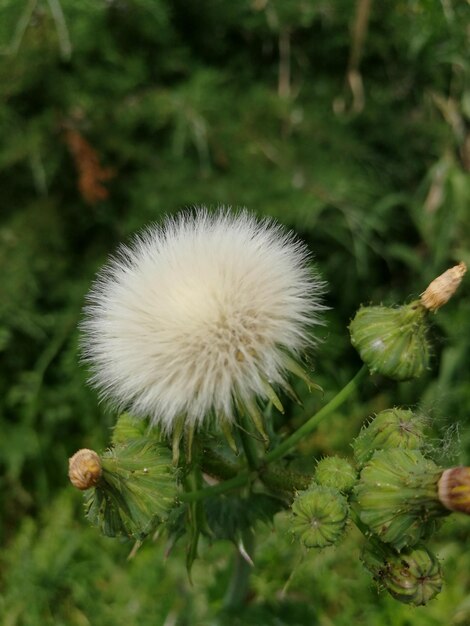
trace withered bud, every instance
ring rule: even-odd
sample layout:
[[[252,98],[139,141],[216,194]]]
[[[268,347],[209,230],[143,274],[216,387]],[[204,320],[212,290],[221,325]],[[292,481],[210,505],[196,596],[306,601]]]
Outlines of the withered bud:
[[[470,515],[470,467],[465,467],[461,466],[447,469],[443,472],[438,484],[438,495],[441,502],[446,508],[452,511],[458,511]]]
[[[69,477],[72,484],[77,488],[81,490],[85,490],[97,485],[102,475],[102,466],[100,457],[95,451],[88,449],[79,449],[69,460]]]
[[[460,262],[459,264],[449,269],[432,281],[425,291],[421,295],[421,302],[424,307],[430,311],[434,311],[446,304],[456,291],[460,284],[467,268],[464,262]]]

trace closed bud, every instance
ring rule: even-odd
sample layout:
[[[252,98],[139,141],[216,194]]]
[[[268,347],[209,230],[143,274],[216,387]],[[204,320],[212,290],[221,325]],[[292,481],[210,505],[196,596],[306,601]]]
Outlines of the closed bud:
[[[69,478],[71,482],[77,489],[86,490],[97,485],[101,478],[102,474],[102,468],[100,456],[95,451],[88,449],[79,449],[69,460]]]
[[[346,498],[336,490],[314,484],[309,490],[299,493],[292,505],[292,531],[307,548],[322,548],[336,543],[342,536],[348,516],[348,504]]]
[[[448,302],[458,288],[467,269],[466,264],[462,262],[457,265],[449,269],[432,281],[425,291],[421,295],[421,302],[425,308],[431,311],[435,311]]]
[[[331,456],[323,459],[318,462],[315,473],[315,481],[320,485],[332,488],[345,493],[349,492],[356,482],[357,478],[356,470],[352,466],[347,460],[336,456]]]
[[[381,306],[361,307],[349,326],[352,345],[356,348],[363,362],[368,366],[371,373],[378,373],[398,381],[404,381],[419,377],[428,368],[429,358],[429,348],[427,338],[426,310],[418,300],[409,304],[395,308]]]
[[[393,597],[401,602],[417,606],[426,604],[440,592],[442,587],[442,577],[440,565],[435,555],[423,545],[398,553],[392,548],[378,542],[372,541],[366,545],[362,555],[362,559],[365,566],[372,574],[377,582],[384,587]]]
[[[464,513],[470,516],[470,467],[456,467],[445,470],[441,476],[438,485],[438,493],[440,501],[447,509]]]
[[[101,457],[102,467],[102,477],[95,489],[87,491],[85,505],[86,515],[91,523],[99,527],[104,535],[109,536],[123,535],[140,539],[146,536],[160,522],[165,520],[175,503],[177,492],[175,472],[172,465],[171,452],[167,447],[150,439],[142,438],[118,444],[105,452]]]
[[[354,456],[359,466],[363,466],[371,457],[376,450],[393,448],[420,449],[424,442],[424,421],[421,417],[406,409],[393,408],[385,410],[377,414],[369,424],[363,428],[353,443]]]
[[[439,525],[439,518],[449,513],[439,501],[437,484],[443,471],[433,461],[426,459],[418,450],[390,449],[377,451],[363,469],[358,483],[355,489],[355,497],[359,507],[359,515],[362,522],[384,542],[389,543],[398,551],[408,546],[413,546],[433,533]]]

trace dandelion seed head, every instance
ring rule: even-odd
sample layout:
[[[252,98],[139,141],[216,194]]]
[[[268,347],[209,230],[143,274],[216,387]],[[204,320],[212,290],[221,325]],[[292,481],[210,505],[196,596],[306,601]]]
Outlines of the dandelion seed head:
[[[84,359],[92,369],[91,383],[99,389],[102,397],[138,416],[148,417],[167,432],[172,430],[176,419],[182,415],[189,425],[199,425],[211,413],[229,420],[234,420],[235,404],[257,397],[266,398],[266,381],[279,385],[286,379],[285,354],[296,356],[314,342],[310,330],[312,325],[320,322],[317,314],[323,309],[321,298],[324,286],[311,268],[308,251],[302,243],[271,220],[259,220],[246,211],[234,213],[221,209],[213,214],[200,207],[192,213],[184,212],[144,231],[128,246],[123,245],[100,273],[90,291],[82,325]]]

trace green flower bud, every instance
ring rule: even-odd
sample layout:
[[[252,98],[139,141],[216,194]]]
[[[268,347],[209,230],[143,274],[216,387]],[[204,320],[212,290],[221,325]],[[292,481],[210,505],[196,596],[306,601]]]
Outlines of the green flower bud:
[[[354,456],[359,466],[363,466],[371,457],[375,450],[382,449],[396,448],[419,449],[424,442],[424,420],[409,410],[394,408],[380,412],[368,425],[363,428],[353,443]]]
[[[399,551],[406,546],[414,546],[421,540],[431,535],[438,527],[438,519],[448,513],[438,498],[438,481],[443,471],[433,461],[426,459],[418,450],[390,449],[376,452],[361,472],[360,479],[355,489],[355,497],[360,507],[359,514],[361,521],[384,542],[392,544]]]
[[[142,419],[133,417],[133,416],[127,413],[123,413],[119,417],[113,429],[112,442],[114,445],[122,443],[125,443],[131,439],[135,439],[145,437],[146,431],[148,427],[147,423]]]
[[[367,365],[372,373],[378,373],[398,381],[403,381],[419,377],[428,368],[429,358],[429,348],[426,336],[427,327],[426,322],[427,311],[419,301],[415,301],[410,304],[395,308],[381,306],[361,307],[352,321],[349,327],[352,345],[357,349],[361,358]]]
[[[142,438],[131,440],[127,443],[119,444],[108,450],[101,457],[101,476],[94,489],[89,489],[85,494],[85,507],[86,515],[91,522],[99,527],[104,535],[111,536],[123,535],[141,539],[152,531],[158,522],[166,519],[176,500],[177,490],[175,472],[172,465],[171,453],[167,447],[152,440]]]
[[[335,456],[331,456],[323,459],[318,462],[315,473],[315,481],[320,485],[338,490],[342,492],[349,492],[357,481],[357,473],[350,463],[345,459]]]
[[[314,485],[309,490],[299,493],[292,505],[292,531],[307,548],[322,548],[337,542],[343,534],[348,515],[348,504],[346,498],[337,491],[326,487]]]
[[[370,542],[365,548],[362,555],[362,559],[365,566],[372,574],[378,583],[384,586],[393,597],[401,602],[417,606],[426,604],[440,592],[442,587],[442,578],[440,565],[436,557],[423,545],[398,553],[390,547],[378,542]]]

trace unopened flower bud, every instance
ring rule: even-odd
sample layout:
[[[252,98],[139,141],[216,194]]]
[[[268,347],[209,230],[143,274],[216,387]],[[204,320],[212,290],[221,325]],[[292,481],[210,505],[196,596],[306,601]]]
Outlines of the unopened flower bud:
[[[102,474],[102,466],[100,457],[95,451],[88,449],[79,449],[69,460],[69,478],[71,482],[77,489],[84,490],[88,489],[97,485],[101,478]]]
[[[320,485],[332,488],[342,492],[349,492],[357,481],[357,473],[350,463],[345,459],[335,456],[331,456],[323,459],[318,462],[315,472],[315,481]]]
[[[443,471],[433,461],[426,459],[418,450],[393,449],[377,451],[363,469],[358,483],[355,489],[355,496],[360,508],[359,515],[362,522],[383,541],[400,550],[407,546],[413,546],[430,535],[437,529],[439,518],[449,513],[439,501],[437,484]]]
[[[398,381],[403,381],[419,377],[428,368],[429,358],[429,348],[426,336],[427,327],[426,320],[426,310],[418,300],[409,304],[395,308],[381,306],[361,307],[352,321],[349,327],[352,345],[357,349],[361,358],[368,367],[372,373],[378,373]]]
[[[395,408],[391,408],[378,413],[372,421],[363,428],[353,443],[354,456],[359,466],[363,466],[371,457],[376,450],[394,448],[418,449],[424,444],[424,420],[410,410]]]
[[[166,519],[176,500],[177,489],[174,469],[171,462],[171,453],[168,447],[149,438],[133,439],[126,443],[117,444],[102,455],[102,476],[95,489],[90,489],[86,495],[85,505],[86,515],[92,524],[97,525],[105,536],[123,535],[140,539],[152,531],[158,522]]]
[[[455,467],[445,470],[442,474],[438,484],[438,493],[440,501],[447,509],[464,513],[470,516],[470,467]]]
[[[425,291],[421,295],[421,302],[425,308],[431,311],[435,311],[448,302],[458,288],[467,269],[466,264],[462,262],[457,265],[449,269],[432,281]]]
[[[398,553],[392,548],[381,543],[372,541],[366,545],[362,555],[362,559],[365,566],[372,574],[377,582],[386,588],[393,597],[401,602],[417,606],[426,604],[440,592],[442,587],[442,578],[440,565],[436,557],[423,545]]]
[[[307,548],[322,548],[337,542],[343,534],[348,515],[348,504],[346,498],[337,491],[326,487],[314,485],[309,490],[299,493],[292,504],[292,531]]]

